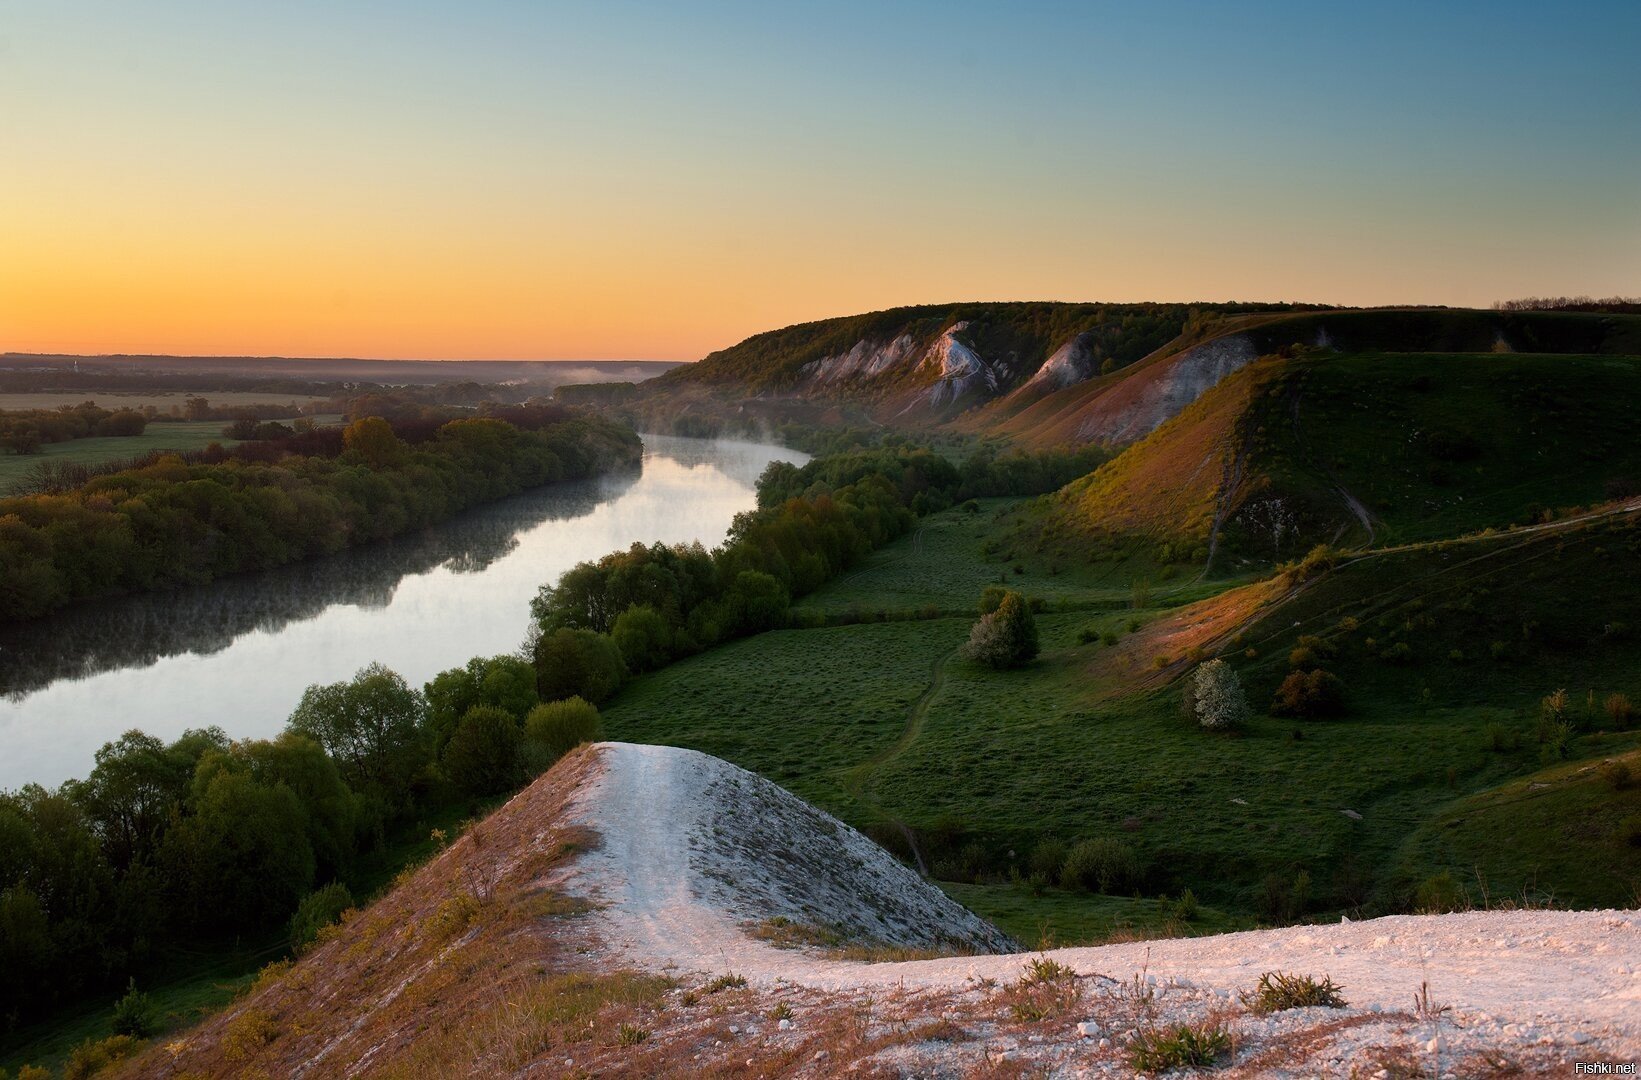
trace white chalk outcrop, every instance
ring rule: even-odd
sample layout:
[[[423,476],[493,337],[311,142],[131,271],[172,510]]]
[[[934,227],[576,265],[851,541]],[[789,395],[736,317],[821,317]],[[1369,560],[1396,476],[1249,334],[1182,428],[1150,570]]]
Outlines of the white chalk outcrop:
[[[1254,342],[1247,334],[1235,334],[1213,340],[1184,351],[1163,367],[1126,381],[1122,387],[1134,386],[1132,400],[1118,391],[1113,394],[1123,398],[1120,408],[1103,408],[1096,411],[1077,429],[1078,440],[1111,444],[1136,442],[1182,411],[1225,377],[1252,362],[1259,355]]]
[[[1015,944],[855,830],[761,777],[698,751],[672,747],[599,743],[599,773],[572,796],[565,822],[590,828],[600,836],[599,848],[580,857],[562,887],[602,904],[600,934],[613,949],[640,961],[696,970],[757,971],[801,962],[817,963],[755,939],[749,930],[776,918],[836,932],[851,942],[921,949],[1008,950]]]

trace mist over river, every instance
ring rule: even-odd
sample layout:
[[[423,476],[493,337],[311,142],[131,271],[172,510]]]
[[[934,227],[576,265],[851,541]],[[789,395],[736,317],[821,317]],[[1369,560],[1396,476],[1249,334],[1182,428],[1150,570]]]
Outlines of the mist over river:
[[[755,507],[755,479],[772,460],[805,461],[806,455],[774,445],[646,435],[642,470],[544,488],[475,510],[431,530],[277,570],[225,579],[200,587],[89,605],[0,631],[0,790],[35,782],[50,785],[88,773],[98,747],[134,727],[169,741],[188,728],[218,725],[234,738],[276,735],[309,684],[343,680],[371,661],[381,661],[416,686],[473,656],[514,651],[526,637],[531,597],[573,564],[643,541],[720,543],[736,514]]]

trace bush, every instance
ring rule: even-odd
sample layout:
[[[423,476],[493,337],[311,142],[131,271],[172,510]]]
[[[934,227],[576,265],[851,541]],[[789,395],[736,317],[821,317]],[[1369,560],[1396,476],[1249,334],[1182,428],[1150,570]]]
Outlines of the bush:
[[[1187,690],[1191,708],[1199,724],[1206,730],[1220,731],[1233,729],[1245,723],[1251,712],[1236,672],[1224,661],[1216,659],[1198,666]]]
[[[1439,914],[1462,910],[1468,906],[1468,898],[1464,890],[1450,872],[1444,871],[1425,879],[1415,890],[1413,905],[1415,912],[1422,914]]]
[[[999,669],[1021,665],[1033,659],[1039,652],[1038,634],[1029,606],[1019,593],[1007,592],[995,610],[984,615],[973,626],[969,640],[961,652],[965,658]]]
[[[1321,669],[1315,669],[1307,672],[1294,671],[1287,676],[1277,690],[1271,709],[1273,715],[1311,718],[1338,715],[1344,711],[1344,689],[1342,681],[1331,673]]]
[[[542,635],[534,650],[538,695],[543,702],[579,697],[596,704],[608,698],[620,685],[627,673],[619,649],[608,636],[584,629],[561,628]]]
[[[116,1034],[100,1041],[87,1040],[74,1048],[71,1052],[63,1070],[63,1080],[85,1080],[135,1055],[141,1047],[140,1041],[128,1035]]]
[[[145,1039],[157,1034],[161,1027],[162,1021],[159,1011],[149,995],[137,990],[134,978],[128,982],[127,993],[115,1003],[111,1025],[111,1029],[116,1036],[126,1036],[136,1039]]]
[[[1061,873],[1062,884],[1068,888],[1079,888],[1107,894],[1123,890],[1135,883],[1139,876],[1139,863],[1133,851],[1120,841],[1109,838],[1096,838],[1083,841],[1071,848],[1064,861]]]
[[[334,881],[304,898],[289,922],[289,940],[293,952],[300,954],[315,942],[323,929],[336,923],[343,913],[355,905],[347,885]]]
[[[1633,778],[1630,768],[1626,762],[1619,760],[1604,762],[1600,769],[1602,775],[1612,789],[1616,791],[1626,790],[1632,785]]]
[[[480,705],[469,709],[459,722],[445,749],[442,761],[445,774],[459,791],[471,796],[480,797],[508,790],[516,784],[521,774],[521,747],[522,735],[519,724],[512,714],[496,706]]]
[[[1341,989],[1326,976],[1319,982],[1311,976],[1290,975],[1279,972],[1265,972],[1253,990],[1242,994],[1240,999],[1250,1010],[1261,1016],[1289,1009],[1312,1007],[1343,1008],[1347,1004],[1340,994]]]
[[[1028,868],[1033,876],[1040,874],[1048,880],[1059,880],[1067,855],[1067,847],[1062,841],[1046,837],[1035,845],[1028,860]]]
[[[632,605],[616,618],[611,630],[611,637],[619,651],[627,668],[634,672],[651,671],[664,665],[671,659],[674,637],[672,629],[666,620],[654,607],[647,605]]]
[[[601,733],[601,720],[598,708],[578,696],[564,700],[544,703],[532,710],[526,719],[524,733],[528,760],[533,769],[543,770],[580,744],[597,740]]]
[[[1623,731],[1628,729],[1634,717],[1634,709],[1628,697],[1622,693],[1612,693],[1604,700],[1604,709],[1615,730]]]

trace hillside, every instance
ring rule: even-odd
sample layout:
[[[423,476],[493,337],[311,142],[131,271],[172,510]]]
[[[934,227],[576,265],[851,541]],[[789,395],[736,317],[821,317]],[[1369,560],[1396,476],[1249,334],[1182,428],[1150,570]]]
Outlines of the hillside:
[[[1270,305],[1224,304],[1125,304],[993,303],[910,307],[808,323],[763,333],[651,381],[646,390],[672,396],[704,388],[730,400],[756,397],[852,404],[880,423],[921,425],[944,420],[1009,394],[1037,395],[1123,370],[1187,332],[1196,333],[1218,316],[1260,310]]]
[[[1548,1069],[1572,1056],[1615,1058],[1641,1050],[1633,1000],[1641,943],[1632,912],[1512,912],[1388,919],[1197,939],[1023,954],[862,963],[798,933],[813,926],[778,914],[808,907],[812,919],[907,920],[911,932],[984,930],[907,870],[767,783],[690,752],[602,743],[574,754],[364,911],[350,916],[295,965],[271,967],[243,999],[195,1030],[126,1064],[126,1076],[710,1076],[965,1073],[1011,1061],[1014,1068],[1128,1076],[1137,1047],[1182,1023],[1226,1037],[1216,1053],[1229,1076],[1267,1075],[1273,1067],[1309,1075],[1345,1076],[1397,1061],[1423,1070]],[[1271,969],[1332,974],[1348,1004],[1261,1017],[1236,996]],[[1422,984],[1429,1007],[1408,1008]],[[663,806],[644,803],[646,791],[661,792]],[[721,807],[744,812],[715,823]]]
[[[1292,559],[1317,543],[1382,545],[1431,539],[1540,520],[1545,514],[1641,492],[1641,419],[1630,404],[1641,394],[1641,357],[1591,354],[1337,353],[1303,351],[1248,364],[1093,474],[1055,495],[1038,524],[1044,545],[1069,555],[1093,542],[1100,548],[1166,548],[1182,562],[1204,563],[1209,552],[1226,554],[1213,568]]]

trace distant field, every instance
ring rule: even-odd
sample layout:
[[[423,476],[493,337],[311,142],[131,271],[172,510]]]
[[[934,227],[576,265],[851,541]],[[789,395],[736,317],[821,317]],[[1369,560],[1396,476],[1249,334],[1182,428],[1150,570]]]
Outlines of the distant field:
[[[236,441],[223,436],[224,421],[151,423],[142,435],[127,437],[97,437],[43,445],[38,453],[31,455],[0,455],[0,495],[8,493],[40,463],[50,461],[97,463],[134,457],[156,450],[201,450],[213,441],[232,446]]]
[[[159,392],[139,392],[123,393],[104,391],[64,390],[60,391],[0,393],[0,410],[49,409],[64,405],[73,405],[89,400],[108,408],[125,408],[140,409],[150,405],[164,413],[174,405],[179,409],[189,396],[203,396],[214,406],[231,407],[265,405],[304,404],[325,399],[310,396],[249,391]],[[219,429],[227,421],[216,421]]]

